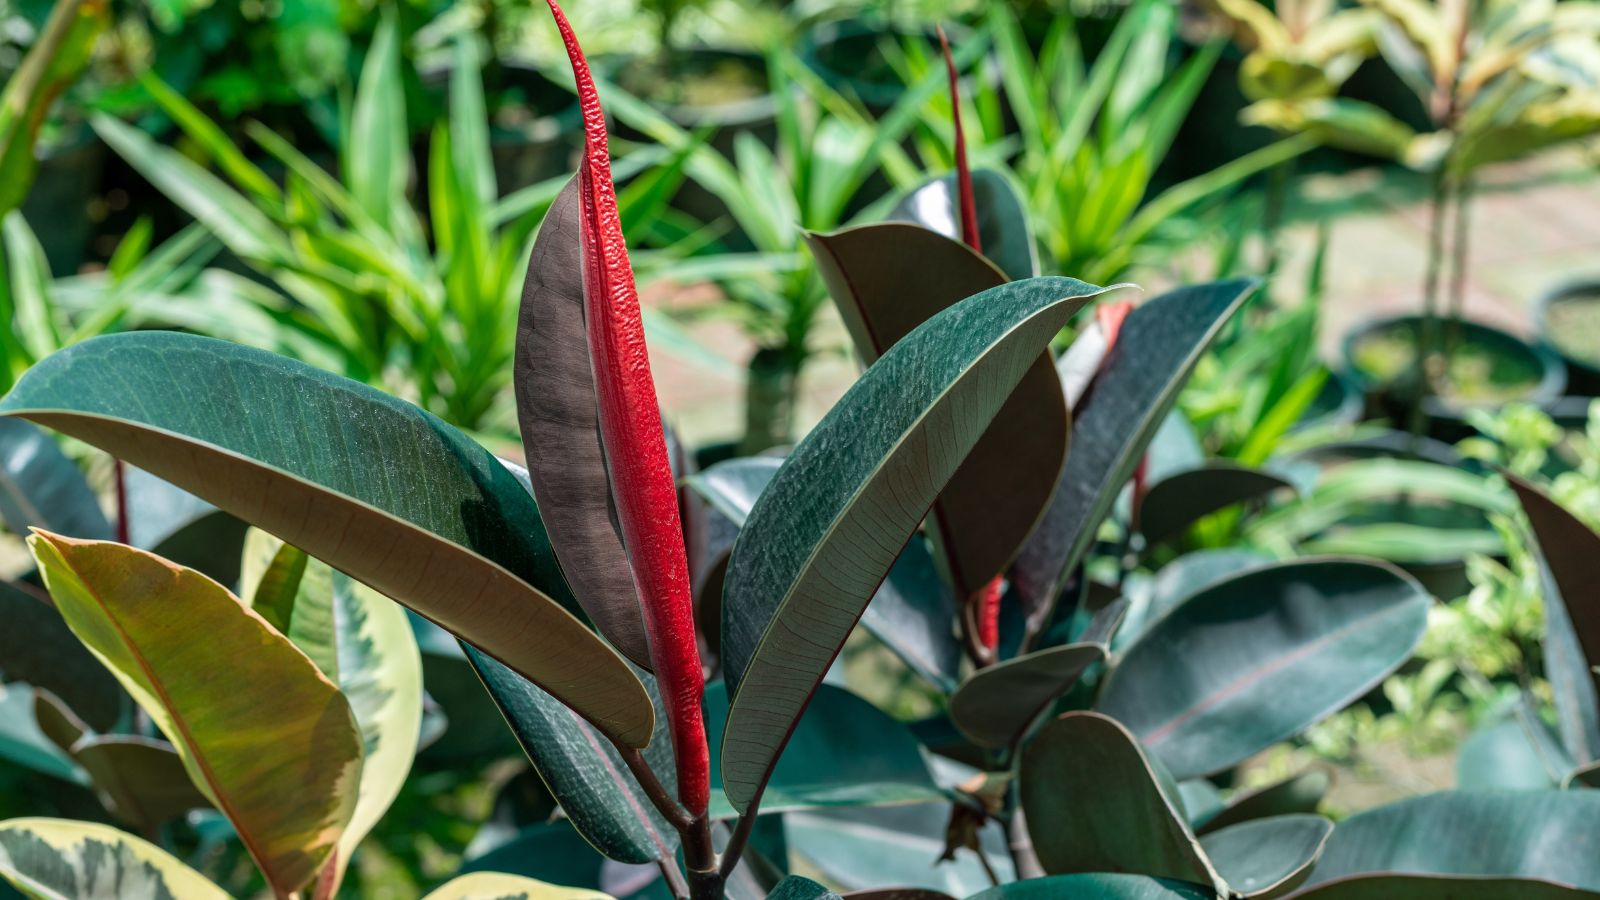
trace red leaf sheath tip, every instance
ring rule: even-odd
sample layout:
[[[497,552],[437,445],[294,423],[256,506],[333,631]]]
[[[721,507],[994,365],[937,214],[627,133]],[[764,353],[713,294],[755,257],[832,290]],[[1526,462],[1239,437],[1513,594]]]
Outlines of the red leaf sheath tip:
[[[997,576],[979,591],[977,601],[979,606],[977,618],[978,641],[988,650],[995,651],[999,643],[999,621],[1002,592],[1002,578]]]
[[[620,223],[610,168],[604,116],[587,62],[572,30],[556,0],[547,0],[566,46],[575,77],[584,122],[585,152],[580,172],[586,321],[598,399],[599,424],[624,543],[630,558],[649,639],[652,664],[665,702],[676,761],[679,799],[694,817],[706,812],[709,789],[709,756],[700,704],[704,685],[693,620],[691,589],[676,494],[646,347],[637,292]]]
[[[958,200],[963,242],[976,252],[982,253],[981,240],[978,229],[972,180],[962,125],[958,74],[947,37],[941,25],[937,29],[948,74],[953,116],[954,140],[954,150],[958,187]]]

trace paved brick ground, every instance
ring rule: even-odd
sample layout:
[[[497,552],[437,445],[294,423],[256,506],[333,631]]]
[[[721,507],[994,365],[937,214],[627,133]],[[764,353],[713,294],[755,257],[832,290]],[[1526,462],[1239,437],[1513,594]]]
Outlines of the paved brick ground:
[[[1531,335],[1530,309],[1538,296],[1561,283],[1580,277],[1600,277],[1600,175],[1592,160],[1570,151],[1488,170],[1483,176],[1470,226],[1472,254],[1466,304],[1469,314],[1518,333]],[[1321,347],[1330,360],[1336,359],[1341,336],[1369,316],[1418,310],[1429,213],[1423,179],[1410,173],[1377,169],[1304,179],[1294,209],[1280,295],[1292,297],[1303,281],[1319,224],[1327,228],[1330,240]],[[671,419],[694,444],[737,438],[741,428],[742,367],[752,348],[734,323],[720,320],[697,324],[690,330],[719,360],[713,365],[659,349],[653,357],[664,405]],[[843,328],[829,309],[814,343],[824,351],[805,373],[800,417],[806,426],[823,414],[857,376]],[[708,301],[703,291],[684,294],[658,285],[653,301],[667,307],[694,306]],[[1174,279],[1172,272],[1142,272],[1134,279],[1154,290]]]

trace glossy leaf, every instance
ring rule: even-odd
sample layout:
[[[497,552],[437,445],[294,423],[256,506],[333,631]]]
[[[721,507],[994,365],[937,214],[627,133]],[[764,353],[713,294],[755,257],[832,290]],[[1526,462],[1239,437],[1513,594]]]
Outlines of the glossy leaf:
[[[549,790],[577,829],[605,856],[625,863],[647,863],[664,856],[670,858],[678,845],[678,833],[661,818],[615,748],[598,730],[553,697],[514,672],[469,646],[468,657]],[[676,788],[665,716],[658,714],[655,720],[655,735],[642,754],[669,791]],[[639,676],[653,702],[660,704],[654,677],[640,670]]]
[[[44,593],[33,586],[0,582],[0,619],[5,625],[0,631],[0,672],[8,681],[21,681],[51,691],[93,727],[102,730],[110,729],[120,716],[124,695],[116,681],[75,636]]]
[[[1257,819],[1291,814],[1316,812],[1330,785],[1330,777],[1325,769],[1311,769],[1258,789],[1242,792],[1232,797],[1224,808],[1197,829],[1201,836],[1229,826]]]
[[[1280,489],[1293,489],[1293,485],[1282,477],[1264,470],[1245,467],[1219,460],[1199,468],[1172,474],[1152,484],[1139,508],[1139,528],[1149,545],[1156,545],[1177,537],[1202,517],[1237,504],[1263,498]]]
[[[1600,759],[1600,692],[1592,666],[1600,665],[1600,605],[1593,600],[1595,577],[1600,570],[1600,536],[1531,483],[1503,472],[1529,519],[1546,572],[1545,589],[1547,673],[1556,701],[1564,742],[1578,764]]]
[[[61,819],[20,818],[0,822],[0,874],[16,888],[41,900],[123,900],[136,897],[228,900],[227,893],[157,846],[106,825]]]
[[[572,178],[552,205],[541,225],[529,259],[519,318],[514,378],[519,416],[530,477],[552,544],[573,593],[603,635],[635,664],[649,668],[649,648],[637,592],[619,528],[598,429],[595,379],[584,320],[583,265],[579,176]]]
[[[216,583],[140,551],[117,544],[81,541],[38,532],[29,542],[59,609],[76,634],[107,665],[179,751],[193,781],[229,819],[271,886],[282,894],[296,891],[313,879],[328,858],[354,810],[361,759],[360,737],[347,701],[301,652]]]
[[[0,759],[73,784],[88,784],[89,778],[83,770],[45,729],[49,723],[41,723],[35,714],[37,693],[29,684],[16,682],[0,684]]]
[[[1271,558],[1256,551],[1240,548],[1222,548],[1196,551],[1176,558],[1164,565],[1152,578],[1136,574],[1125,581],[1124,591],[1130,602],[1128,613],[1112,643],[1113,649],[1119,650],[1132,643],[1152,625],[1190,597],[1213,584],[1226,579],[1242,571],[1271,562]]]
[[[261,351],[190,335],[144,332],[108,336],[80,343],[35,366],[0,405],[0,413],[28,418],[97,445],[228,510],[421,612],[519,670],[625,743],[641,744],[648,738],[653,714],[646,694],[623,660],[557,603],[569,598],[531,498],[504,466],[459,432],[419,409],[364,386]],[[295,429],[257,427],[265,422],[296,422]]]
[[[439,888],[427,894],[425,900],[611,900],[610,895],[591,890],[555,885],[522,876],[490,872],[474,872],[454,878]]]
[[[1067,450],[1068,416],[1049,353],[1039,355],[940,494],[931,521],[958,598],[967,598],[983,588],[1009,564],[1043,512],[1045,502],[1055,488]],[[807,235],[820,269],[861,358],[868,366],[930,317],[964,299],[1004,283],[1006,277],[969,247],[924,229],[896,222],[851,228],[831,235]]]
[[[914,537],[907,543],[862,615],[861,624],[920,675],[944,692],[954,691],[963,661],[961,646],[952,629],[958,610],[954,595],[937,573],[935,562],[923,539]],[[690,478],[694,489],[736,526],[741,528],[756,500],[784,462],[777,457],[755,457],[721,462]]]
[[[1234,280],[1178,289],[1140,305],[1127,317],[1084,408],[1076,412],[1072,438],[1073,450],[1042,522],[1022,550],[1012,571],[1013,584],[1026,610],[1030,634],[1038,634],[1050,620],[1052,608],[1070,574],[1092,545],[1096,532],[1143,455],[1199,357],[1252,290],[1252,281]]]
[[[1299,900],[1429,900],[1583,900],[1596,896],[1594,892],[1545,881],[1522,879],[1374,874],[1344,878],[1315,885],[1294,895]]]
[[[599,429],[605,450],[617,518],[641,604],[652,666],[665,702],[677,769],[679,798],[693,816],[704,812],[709,790],[709,764],[700,705],[704,681],[695,628],[692,588],[674,481],[667,452],[634,278],[620,221],[610,165],[605,118],[590,70],[576,37],[556,0],[547,0],[571,62],[584,124],[584,156],[578,175],[581,186],[580,221],[586,330],[596,386]]]
[[[1039,275],[1039,260],[1032,230],[1026,210],[1010,180],[1003,174],[995,170],[977,169],[972,174],[978,232],[985,256],[1012,281]],[[910,192],[889,215],[888,219],[910,221],[954,240],[960,239],[961,232],[957,209],[959,192],[954,173],[930,180]]]
[[[840,896],[817,882],[802,876],[791,875],[780,881],[767,896],[768,900],[839,900]]]
[[[1174,880],[1152,878],[1139,875],[1086,873],[1054,876],[1012,882],[972,895],[968,900],[1102,900],[1213,900],[1215,893],[1192,884]]]
[[[287,635],[337,686],[350,705],[362,739],[363,760],[355,810],[339,842],[336,879],[341,876],[355,850],[398,796],[416,754],[421,727],[423,686],[421,658],[406,611],[393,601],[317,560],[308,560],[293,588],[294,600]],[[279,558],[281,549],[293,547],[254,529],[247,545],[259,557]],[[250,591],[251,572],[241,580],[241,593],[259,598],[260,590]]]
[[[29,423],[16,420],[0,419],[0,519],[13,533],[26,536],[29,527],[39,527],[85,539],[110,539],[113,533],[93,491],[78,466],[62,452],[48,433]]]
[[[942,488],[1053,335],[1098,289],[1071,279],[1041,278],[1005,285],[958,303],[918,327],[874,364],[790,456],[756,504],[736,544],[727,577],[725,609],[740,608],[741,617],[724,621],[724,671],[733,689],[721,760],[725,791],[737,808],[748,806],[779,754],[789,731],[894,560]]]
[[[1127,603],[1119,600],[1102,609],[1084,634],[1076,642],[1009,659],[977,671],[954,692],[949,701],[950,718],[959,729],[981,747],[999,748],[1013,746],[1050,703],[1068,691],[1088,667],[1107,658],[1110,641],[1127,609]]]
[[[1217,871],[1237,895],[1247,898],[1270,898],[1283,896],[1307,880],[1334,826],[1332,822],[1319,816],[1299,814],[1257,819],[1222,828],[1201,838],[1201,847]]]
[[[1456,762],[1456,786],[1463,789],[1546,790],[1558,787],[1572,766],[1572,761],[1566,758],[1557,737],[1549,732],[1543,721],[1535,721],[1529,716],[1516,714],[1489,723],[1474,730],[1460,746]]]
[[[1219,894],[1227,891],[1170,795],[1162,789],[1161,778],[1133,735],[1116,721],[1094,712],[1070,712],[1047,724],[1023,750],[1020,775],[1020,796],[1040,863],[1050,874],[1125,872],[1215,886]]]
[[[1556,882],[1590,891],[1600,891],[1600,856],[1576,850],[1593,834],[1593,824],[1600,815],[1600,793],[1589,791],[1499,792],[1446,792],[1408,798],[1341,820],[1308,884],[1316,885],[1355,875],[1375,873],[1534,879]]]
[[[921,747],[907,727],[843,688],[821,685],[798,724],[772,774],[761,803],[763,813],[824,807],[872,806],[935,802],[946,798],[931,774]],[[712,746],[719,745],[728,706],[726,686],[716,682],[708,687],[705,704]],[[714,816],[730,817],[738,810],[720,794],[720,781],[714,773],[711,810]]]
[[[952,861],[938,862],[946,847],[946,827],[951,810],[948,803],[905,806],[830,810],[788,813],[784,816],[786,833],[792,853],[833,884],[848,890],[870,888],[890,884],[936,890],[959,898],[988,888],[992,882],[971,850],[959,850]],[[1003,882],[1015,876],[1002,831],[991,822],[980,831],[979,842],[989,863]]]
[[[955,900],[942,892],[919,888],[890,887],[888,888],[868,889],[847,892],[841,896],[848,900]]]
[[[169,742],[133,735],[97,735],[52,694],[41,691],[35,693],[34,714],[42,729],[67,755],[84,768],[106,807],[124,822],[150,835],[169,820],[194,809],[210,808],[211,803],[191,780],[180,756]]]
[[[1123,722],[1179,779],[1217,772],[1293,735],[1359,697],[1407,660],[1423,634],[1432,600],[1413,578],[1386,564],[1344,559],[1292,561],[1247,571],[1199,592],[1158,622],[1128,649],[1106,678],[1095,708]]]

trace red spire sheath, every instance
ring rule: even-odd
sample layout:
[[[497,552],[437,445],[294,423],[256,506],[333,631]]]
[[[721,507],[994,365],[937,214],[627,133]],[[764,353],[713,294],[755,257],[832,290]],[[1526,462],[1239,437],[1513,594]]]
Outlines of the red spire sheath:
[[[955,161],[958,185],[958,199],[963,241],[975,252],[982,253],[981,239],[979,234],[975,206],[975,200],[961,117],[959,86],[959,78],[948,40],[941,25],[937,29],[948,74],[953,115]]]
[[[709,758],[701,707],[704,684],[694,625],[691,588],[676,496],[644,335],[637,292],[621,227],[610,167],[605,120],[589,67],[567,19],[555,0],[547,0],[567,49],[577,85],[585,132],[585,153],[580,171],[586,321],[598,397],[600,430],[624,542],[630,558],[648,632],[651,659],[669,715],[669,726],[676,760],[679,798],[693,817],[705,814],[709,794]]]

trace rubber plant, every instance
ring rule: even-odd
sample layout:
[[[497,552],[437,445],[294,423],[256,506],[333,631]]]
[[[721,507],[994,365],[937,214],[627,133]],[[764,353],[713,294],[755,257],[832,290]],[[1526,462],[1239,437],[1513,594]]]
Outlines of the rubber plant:
[[[834,883],[856,889],[905,881],[841,872],[838,863],[928,862],[925,809],[954,810],[938,837],[949,856],[990,853],[983,834],[998,825],[1012,837],[979,896],[1209,897],[1459,895],[1477,874],[1512,892],[1600,888],[1589,856],[1551,853],[1597,812],[1582,792],[1419,798],[1357,816],[1331,836],[1307,782],[1221,800],[1214,778],[1362,694],[1411,653],[1430,601],[1411,578],[1383,564],[1351,559],[1290,560],[1217,579],[1124,626],[1125,602],[1092,589],[1083,567],[1122,555],[1097,543],[1197,356],[1252,287],[1241,280],[1180,289],[1078,329],[1087,354],[1050,355],[1056,337],[1103,289],[1067,277],[1007,276],[974,248],[917,224],[891,222],[811,239],[868,367],[854,386],[788,456],[738,460],[690,477],[701,500],[680,504],[610,177],[601,103],[571,29],[551,0],[583,102],[586,146],[580,169],[554,202],[528,256],[513,378],[528,467],[498,459],[450,424],[371,387],[262,351],[184,333],[138,332],[89,340],[38,362],[0,403],[0,421],[31,420],[110,452],[252,524],[237,591],[146,551],[44,527],[31,539],[60,618],[165,734],[196,790],[230,816],[278,897],[332,896],[355,833],[385,806],[368,775],[394,771],[369,748],[340,643],[327,641],[344,595],[395,600],[455,635],[564,814],[583,841],[617,863],[658,866],[661,884],[678,898],[839,896],[788,869],[789,846],[833,838],[832,851],[807,856]],[[89,897],[136,874],[178,897],[222,894],[153,844],[100,825],[23,818],[0,823],[0,874],[36,896]],[[949,712],[915,731],[825,679],[860,622],[940,689]],[[434,896],[603,897],[481,870],[463,875]],[[1425,834],[1466,821],[1495,856],[1482,864]],[[523,867],[558,862],[543,826],[508,848]],[[38,720],[76,749],[72,717],[46,699]],[[982,233],[986,212],[974,178],[970,209]],[[980,236],[988,253],[1019,245]],[[975,618],[966,654],[955,633]],[[949,758],[936,772],[925,747]]]

